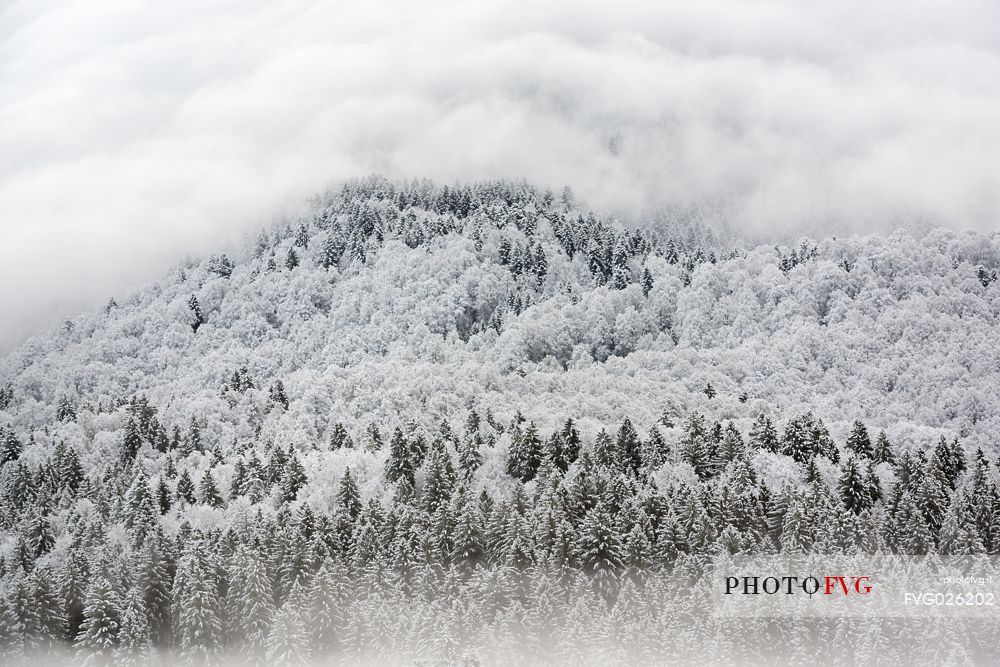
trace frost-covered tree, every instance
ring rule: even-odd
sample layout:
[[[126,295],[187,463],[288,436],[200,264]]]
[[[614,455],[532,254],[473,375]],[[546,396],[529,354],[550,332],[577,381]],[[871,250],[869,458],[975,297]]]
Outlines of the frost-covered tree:
[[[523,429],[517,429],[512,436],[506,467],[508,474],[524,482],[531,481],[537,472],[542,460],[542,445],[536,425],[532,421]]]
[[[709,431],[704,418],[701,414],[695,412],[690,415],[685,423],[682,437],[679,446],[679,453],[682,460],[691,465],[700,477],[707,477],[712,469],[712,448]]]
[[[226,597],[227,618],[229,619],[230,634],[242,651],[252,660],[261,660],[266,652],[267,641],[275,611],[273,599],[273,583],[266,564],[255,550],[243,545],[233,556],[229,568],[231,573],[230,584]]]
[[[113,664],[114,651],[119,646],[122,617],[122,603],[118,592],[102,571],[103,567],[97,564],[95,575],[87,588],[83,612],[83,621],[76,639],[76,646],[87,653],[89,661],[95,664]]]
[[[224,503],[223,499],[219,491],[211,470],[206,470],[203,475],[199,484],[199,494],[201,502],[212,507],[221,507]]]
[[[618,579],[621,569],[625,563],[626,553],[622,536],[616,531],[609,510],[600,504],[587,514],[580,528],[578,537],[575,545],[577,557],[584,571],[591,576],[595,590],[606,599],[613,597],[618,591]]]
[[[175,495],[177,500],[185,502],[189,504],[193,504],[197,502],[195,494],[195,486],[188,470],[183,470],[180,475],[176,486]]]
[[[780,445],[777,431],[769,417],[763,413],[759,413],[755,419],[749,433],[749,443],[754,448],[776,453],[780,450]]]
[[[291,452],[288,460],[285,465],[280,484],[282,499],[286,502],[293,502],[297,497],[299,492],[306,484],[308,480],[304,467],[294,452]]]
[[[873,448],[873,460],[877,463],[886,463],[895,464],[895,459],[892,450],[892,446],[885,432],[880,430]]]
[[[360,494],[357,484],[353,477],[349,468],[346,468],[340,482],[337,493],[337,509],[352,520],[356,520],[362,510]]]
[[[195,538],[186,548],[178,563],[172,594],[173,606],[174,630],[180,650],[189,660],[203,662],[213,659],[218,655],[223,642],[222,609],[217,580],[205,545]]]
[[[854,421],[851,432],[846,441],[846,448],[857,456],[870,459],[874,458],[874,452],[866,426],[860,421]]]
[[[842,500],[847,509],[857,514],[870,508],[874,501],[866,474],[861,471],[858,461],[852,457],[847,459],[838,482],[838,490]]]
[[[388,482],[393,483],[405,480],[412,486],[415,481],[414,459],[411,452],[409,443],[406,439],[401,429],[397,426],[390,441],[388,453],[384,466],[385,477]]]
[[[618,453],[618,460],[625,470],[636,472],[642,464],[641,449],[641,440],[638,433],[629,418],[626,416],[617,433],[615,445]]]

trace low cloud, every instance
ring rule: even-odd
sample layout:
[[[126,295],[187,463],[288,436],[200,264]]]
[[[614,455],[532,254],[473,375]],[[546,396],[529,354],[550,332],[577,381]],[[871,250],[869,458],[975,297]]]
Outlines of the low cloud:
[[[698,207],[711,217],[757,236],[883,230],[916,223],[994,231],[1000,223],[1000,6],[988,0],[860,2],[773,2],[725,0],[603,4],[547,0],[536,3],[462,2],[351,2],[220,0],[131,3],[118,0],[20,0],[0,11],[0,347],[14,343],[58,314],[92,306],[160,274],[186,252],[204,252],[268,221],[279,210],[336,180],[376,172],[392,177],[426,176],[444,181],[513,176],[556,188],[568,183],[593,207],[616,211]]]

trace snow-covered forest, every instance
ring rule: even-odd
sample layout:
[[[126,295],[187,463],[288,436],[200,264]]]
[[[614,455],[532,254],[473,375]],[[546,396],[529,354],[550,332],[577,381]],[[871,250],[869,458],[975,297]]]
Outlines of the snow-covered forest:
[[[555,193],[508,181],[446,186],[371,177],[317,196],[303,215],[279,221],[235,250],[185,262],[167,277],[32,339],[0,361],[0,650],[5,665],[44,656],[112,664],[181,658],[196,663],[396,662],[430,664],[491,664],[499,662],[647,663],[674,660],[765,663],[775,658],[775,637],[803,636],[783,659],[817,661],[808,641],[840,636],[830,661],[877,654],[886,663],[983,661],[1000,650],[1000,634],[992,624],[722,619],[710,617],[700,590],[686,586],[715,553],[1000,554],[999,419],[1000,236],[934,230],[756,246],[733,232],[719,233],[693,216],[665,215],[625,223],[580,209],[571,190]]]

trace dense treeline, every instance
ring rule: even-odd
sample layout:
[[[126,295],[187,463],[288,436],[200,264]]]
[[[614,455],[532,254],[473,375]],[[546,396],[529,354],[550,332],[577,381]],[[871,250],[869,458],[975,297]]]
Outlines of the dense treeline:
[[[693,573],[715,553],[818,553],[995,554],[1000,552],[1000,505],[995,466],[980,450],[969,456],[958,441],[941,440],[930,453],[898,453],[882,432],[873,438],[859,421],[843,443],[834,443],[822,421],[810,413],[789,418],[780,428],[761,414],[748,433],[693,412],[676,425],[666,415],[642,437],[630,419],[584,443],[572,419],[547,434],[519,414],[506,425],[472,411],[459,430],[444,421],[436,432],[373,428],[364,443],[344,434],[309,454],[280,446],[236,445],[230,452],[206,451],[195,422],[186,434],[166,435],[149,403],[138,397],[124,405],[128,417],[118,461],[109,470],[85,472],[74,448],[61,445],[40,466],[30,467],[21,460],[19,435],[4,428],[0,478],[4,531],[12,539],[3,556],[0,636],[11,657],[57,646],[108,660],[139,659],[153,651],[176,651],[191,659],[216,659],[233,650],[255,660],[290,661],[322,656],[403,658],[417,655],[454,660],[470,652],[469,636],[506,623],[525,623],[540,637],[572,619],[580,605],[615,619],[622,633],[643,630],[630,605],[651,606],[687,573]],[[381,474],[362,481],[348,467],[334,485],[332,509],[319,511],[298,496],[309,479],[300,457],[331,457],[344,448],[367,448],[382,464]],[[223,526],[205,530],[191,525],[201,508],[229,512]],[[486,480],[483,459],[494,454],[503,459],[505,480]],[[767,483],[761,473],[782,463],[794,484]],[[684,615],[660,607],[656,622],[684,625]],[[434,619],[456,604],[465,610],[443,628]],[[224,458],[234,468],[226,486],[215,477]],[[204,455],[210,463],[196,476],[188,463]],[[647,659],[665,647],[647,637]],[[406,608],[411,625],[388,620]],[[378,629],[383,621],[394,629],[391,643]]]

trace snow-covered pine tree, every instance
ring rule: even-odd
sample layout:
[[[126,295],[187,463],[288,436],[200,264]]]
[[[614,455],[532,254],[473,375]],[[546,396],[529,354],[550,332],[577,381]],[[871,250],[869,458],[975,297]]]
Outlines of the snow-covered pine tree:
[[[410,446],[401,429],[397,426],[393,433],[384,466],[384,472],[386,480],[391,483],[395,483],[405,479],[411,486],[415,483],[415,470],[413,466],[413,458],[410,450]]]
[[[595,439],[593,451],[594,451],[594,461],[599,465],[614,469],[619,469],[619,453],[612,438],[605,429],[602,429]]]
[[[122,616],[122,604],[119,594],[104,572],[104,565],[97,565],[87,588],[83,610],[83,621],[76,639],[76,647],[84,652],[88,663],[96,665],[112,665],[116,649],[119,645]]]
[[[535,477],[542,460],[542,443],[538,435],[537,426],[531,421],[526,428],[515,430],[511,440],[506,467],[508,474],[526,483]]]
[[[198,489],[201,502],[211,507],[217,508],[222,506],[224,502],[211,471],[211,469],[206,469],[198,485]]]
[[[851,432],[848,437],[845,444],[847,449],[859,457],[871,459],[874,457],[874,452],[867,428],[862,421],[854,421]]]
[[[762,413],[758,413],[750,430],[749,435],[749,442],[751,447],[762,450],[777,453],[780,447],[777,431],[769,417]]]
[[[257,662],[263,659],[266,653],[267,641],[275,612],[273,600],[273,583],[269,574],[266,564],[254,550],[244,545],[233,554],[229,563],[230,585],[226,595],[227,618],[229,619],[229,633],[241,652],[252,662]]]
[[[206,546],[201,539],[195,538],[186,545],[177,566],[177,572],[172,592],[173,604],[174,633],[181,653],[188,660],[202,663],[216,659],[223,644],[222,608],[214,565],[211,561]]]
[[[877,463],[884,463],[895,464],[895,458],[892,451],[892,446],[884,430],[880,431],[876,438],[876,441],[873,448],[873,460]]]
[[[359,489],[355,480],[351,473],[350,468],[346,468],[343,476],[340,482],[337,493],[337,510],[352,521],[356,520],[360,514],[362,508]]]
[[[642,463],[642,458],[640,453],[641,447],[641,440],[637,432],[630,419],[626,416],[618,430],[616,437],[616,449],[618,453],[618,461],[625,471],[629,471],[633,473],[638,471]]]
[[[679,444],[679,453],[681,460],[691,465],[699,476],[703,478],[709,475],[711,468],[709,433],[703,416],[697,412],[692,412],[685,423],[682,437]]]
[[[307,484],[308,480],[304,467],[295,452],[290,450],[288,460],[285,465],[282,477],[280,482],[281,496],[285,503],[294,501],[297,497],[300,490]]]
[[[618,591],[619,576],[625,563],[626,553],[622,538],[615,529],[611,514],[603,504],[599,504],[587,514],[580,527],[576,545],[576,557],[582,568],[590,577],[595,591],[606,600],[612,599]]]
[[[865,473],[860,468],[858,461],[851,456],[844,464],[838,483],[838,489],[841,499],[848,510],[858,514],[869,508],[874,500],[870,494],[871,490]]]

